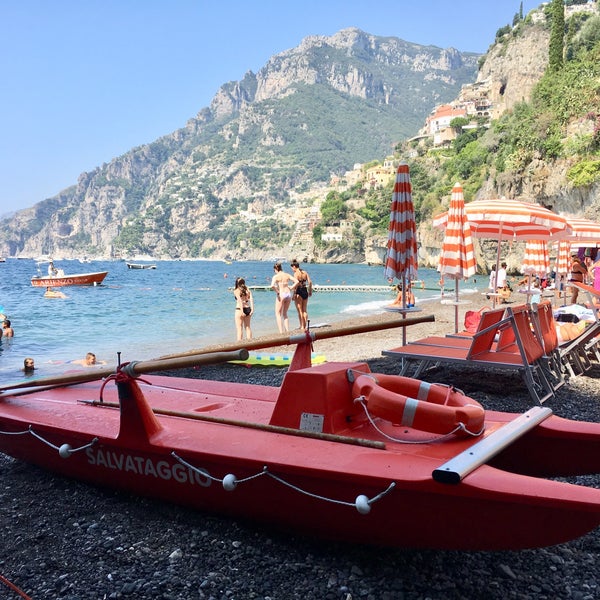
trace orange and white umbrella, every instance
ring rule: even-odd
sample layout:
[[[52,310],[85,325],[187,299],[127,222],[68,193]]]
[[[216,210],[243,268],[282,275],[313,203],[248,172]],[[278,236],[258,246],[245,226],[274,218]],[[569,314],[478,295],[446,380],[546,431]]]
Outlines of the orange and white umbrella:
[[[495,239],[499,240],[558,239],[564,237],[568,231],[567,219],[537,204],[502,198],[500,199],[489,199],[473,201],[465,205],[465,211],[474,237]],[[434,217],[434,226],[440,226],[447,218],[447,212]]]
[[[476,273],[476,262],[470,225],[465,213],[465,207],[463,189],[460,184],[456,183],[452,190],[451,198],[440,257],[440,263],[438,269],[442,276],[446,276],[455,280],[455,333],[458,329],[459,280],[469,278]]]
[[[511,199],[499,198],[473,201],[465,205],[465,211],[470,224],[473,237],[494,239],[498,240],[498,247],[496,267],[499,271],[500,255],[500,240],[521,240],[536,239],[541,240],[560,239],[570,232],[565,218],[537,204],[519,201]],[[434,227],[447,220],[447,212],[434,218]]]
[[[549,270],[549,258],[547,242],[543,240],[527,240],[523,260],[521,267],[521,272],[529,276],[526,290],[528,302],[530,303],[531,295],[538,292],[532,292],[531,285],[533,276],[545,277]]]
[[[547,242],[543,240],[527,240],[521,269],[522,273],[530,275],[545,276],[549,270],[549,258]]]
[[[417,275],[417,247],[415,213],[412,198],[412,188],[410,180],[409,168],[407,164],[399,164],[392,199],[387,246],[387,253],[385,265],[385,277],[389,280],[396,278],[404,283],[416,279]]]
[[[570,242],[567,240],[560,240],[558,244],[557,257],[555,263],[555,273],[558,275],[566,275],[570,273],[571,267],[571,259]]]
[[[572,217],[566,217],[567,223],[571,230],[567,238],[572,244],[581,244],[590,243],[595,244],[600,242],[600,224],[589,219]]]
[[[567,223],[565,218],[537,204],[502,198],[490,200],[480,200],[469,203],[466,208],[467,215],[472,229],[473,235],[477,237],[487,237],[502,240],[550,239],[560,237],[566,233]]]
[[[566,283],[568,275],[571,270],[571,255],[570,242],[567,240],[560,240],[558,244],[557,257],[555,263],[555,288],[559,290],[559,293],[564,292],[564,302],[566,305]]]

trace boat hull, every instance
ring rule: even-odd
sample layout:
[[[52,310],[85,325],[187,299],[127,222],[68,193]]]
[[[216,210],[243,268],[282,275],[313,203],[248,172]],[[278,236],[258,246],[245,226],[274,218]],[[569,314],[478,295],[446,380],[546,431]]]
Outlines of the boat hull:
[[[49,287],[80,286],[100,285],[104,280],[108,273],[107,271],[105,272],[96,272],[71,275],[57,276],[35,276],[31,278],[31,284],[35,287]]]
[[[347,369],[365,371],[369,368],[361,363],[331,363],[287,373],[282,388],[154,376],[143,377],[149,383],[129,381],[104,387],[100,405],[81,402],[101,399],[99,381],[5,397],[0,404],[0,451],[69,477],[199,509],[256,521],[271,526],[333,539],[388,546],[481,550],[517,549],[550,545],[573,539],[595,528],[600,522],[600,490],[541,478],[600,472],[600,424],[576,423],[552,416],[524,436],[522,444],[507,449],[453,486],[435,481],[431,473],[450,458],[472,447],[476,440],[458,437],[421,444],[395,443],[385,438],[355,409],[347,379]],[[425,443],[432,435],[381,421],[381,432]],[[504,413],[486,413],[486,436],[500,429],[515,416]],[[328,406],[323,428],[315,427],[320,410],[315,403],[322,393]],[[532,462],[521,454],[523,448],[537,448]],[[303,431],[287,426],[298,417],[305,422]]]

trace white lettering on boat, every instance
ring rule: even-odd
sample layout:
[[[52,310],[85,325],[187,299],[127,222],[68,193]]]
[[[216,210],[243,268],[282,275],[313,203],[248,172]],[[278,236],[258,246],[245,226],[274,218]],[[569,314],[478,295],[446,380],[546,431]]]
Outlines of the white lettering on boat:
[[[178,483],[197,485],[207,487],[211,485],[211,480],[208,472],[203,469],[190,469],[179,463],[171,463],[165,459],[154,462],[151,458],[131,455],[111,450],[97,449],[91,447],[86,450],[89,465],[102,467],[142,476],[158,478],[167,481],[173,480]]]

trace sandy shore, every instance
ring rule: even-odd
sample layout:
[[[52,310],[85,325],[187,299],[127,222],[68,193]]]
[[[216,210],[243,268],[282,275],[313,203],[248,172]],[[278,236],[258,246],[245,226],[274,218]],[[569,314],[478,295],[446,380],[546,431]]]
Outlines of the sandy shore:
[[[329,361],[366,360],[380,357],[382,350],[393,348],[402,345],[402,327],[396,327],[362,334],[346,336],[343,338],[317,339],[314,344],[316,352],[324,354]],[[413,341],[426,336],[435,335],[445,335],[454,331],[455,317],[455,305],[443,304],[439,301],[431,301],[419,304],[420,312],[407,314],[407,319],[416,318],[433,317],[434,321],[419,323],[406,327],[406,342]],[[332,325],[330,329],[334,331],[361,325],[401,322],[400,314],[386,311],[378,315],[362,319],[343,321]],[[468,304],[459,306],[459,331],[464,328],[464,315],[466,310],[477,310],[490,303],[485,298],[478,295]]]
[[[384,310],[380,313],[372,316],[341,320],[312,330],[314,337],[314,352],[325,355],[328,361],[353,361],[379,358],[383,350],[402,345],[402,323],[411,323],[406,328],[406,340],[411,341],[430,335],[445,335],[454,331],[455,321],[455,306],[438,300],[423,302],[417,305],[418,311],[407,314],[404,322],[399,312]],[[198,352],[203,353],[229,351],[244,347],[249,349],[288,354],[294,350],[295,344],[290,343],[290,338],[297,337],[301,338],[303,334],[297,329],[284,334],[256,337],[249,341],[245,340],[240,344],[234,341],[191,349],[184,353],[162,356],[158,358],[180,357]],[[484,295],[472,294],[459,308],[459,330],[464,329],[464,318],[466,310],[478,310],[484,306],[491,306],[491,302]],[[292,326],[297,322],[291,317],[290,322]],[[423,321],[418,324],[413,321]]]

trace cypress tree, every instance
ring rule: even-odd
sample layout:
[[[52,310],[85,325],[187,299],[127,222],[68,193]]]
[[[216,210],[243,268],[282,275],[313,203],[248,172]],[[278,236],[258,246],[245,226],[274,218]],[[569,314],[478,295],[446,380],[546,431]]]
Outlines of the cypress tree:
[[[551,22],[551,32],[549,46],[549,69],[552,71],[558,71],[562,69],[563,63],[563,51],[565,30],[564,9],[564,0],[552,0],[550,8]]]

